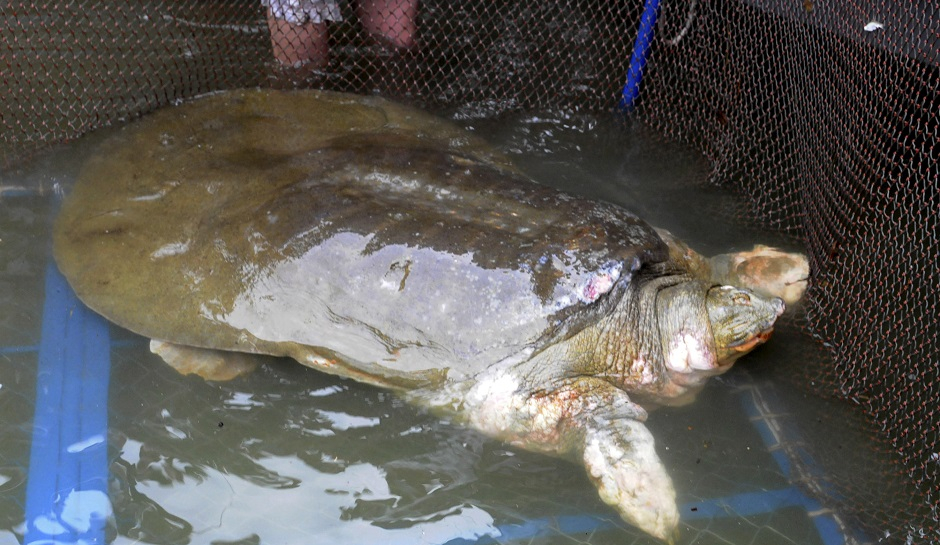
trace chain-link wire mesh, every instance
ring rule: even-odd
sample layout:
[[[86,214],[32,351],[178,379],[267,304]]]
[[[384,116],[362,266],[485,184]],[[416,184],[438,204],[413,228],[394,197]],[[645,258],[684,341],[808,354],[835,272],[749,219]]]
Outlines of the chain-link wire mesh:
[[[649,72],[642,117],[667,134],[695,143],[712,161],[711,182],[734,188],[746,196],[749,216],[802,237],[811,256],[812,274],[806,325],[832,353],[834,366],[807,365],[791,371],[792,378],[823,395],[837,395],[856,402],[872,419],[886,449],[894,450],[923,496],[895,495],[890,500],[853,496],[853,479],[861,480],[865,468],[851,468],[838,476],[828,497],[875,527],[894,528],[894,534],[939,539],[936,509],[940,492],[937,387],[940,382],[938,328],[940,280],[937,257],[940,112],[938,16],[940,8],[936,3],[820,5],[809,1],[797,11],[778,3],[761,10],[745,3],[690,2],[674,8],[660,29],[661,36],[684,36],[679,42],[660,39],[654,69]],[[693,22],[687,29],[680,14],[684,11]]]
[[[743,217],[787,232],[806,243],[813,269],[804,324],[834,359],[832,365],[810,355],[782,373],[818,395],[833,395],[854,401],[870,419],[873,436],[917,488],[918,494],[897,493],[887,502],[857,493],[852,479],[869,479],[863,466],[831,474],[831,485],[813,491],[878,530],[918,541],[938,540],[940,493],[940,409],[937,398],[940,381],[940,269],[938,263],[940,188],[940,5],[934,0],[904,2],[838,1],[675,0],[662,2],[640,98],[632,115],[662,133],[699,149],[710,162],[709,183],[732,188],[744,197]],[[569,111],[605,111],[618,102],[643,7],[640,1],[562,0],[553,2],[360,0],[356,2],[262,0],[83,0],[39,2],[12,0],[0,7],[0,161],[8,170],[46,146],[204,92],[245,86],[316,87],[393,96],[467,116],[491,116],[508,111],[547,108]],[[812,448],[827,450],[824,440]]]

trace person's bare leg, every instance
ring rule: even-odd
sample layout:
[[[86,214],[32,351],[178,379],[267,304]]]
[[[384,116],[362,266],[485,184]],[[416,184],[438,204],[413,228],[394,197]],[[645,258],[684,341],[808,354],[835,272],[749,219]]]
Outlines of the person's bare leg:
[[[410,48],[414,43],[416,28],[416,18],[418,6],[418,0],[359,0],[357,7],[357,13],[361,23],[368,33],[391,46],[398,48]]]
[[[308,22],[300,25],[275,17],[269,8],[267,14],[267,21],[271,36],[273,52],[276,59],[282,64],[295,67],[306,65],[316,68],[323,68],[328,64],[329,58],[328,32],[326,22],[318,23]]]

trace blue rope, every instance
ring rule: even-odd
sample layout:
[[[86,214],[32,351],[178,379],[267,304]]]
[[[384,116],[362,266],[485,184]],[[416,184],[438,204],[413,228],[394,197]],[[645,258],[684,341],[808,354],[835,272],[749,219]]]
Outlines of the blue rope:
[[[780,468],[782,474],[790,480],[794,480],[794,468],[788,455],[782,447],[781,441],[786,440],[778,435],[779,431],[773,430],[759,408],[752,392],[744,390],[741,396],[741,401],[746,414]],[[799,491],[800,503],[810,516],[824,545],[842,545],[846,542],[842,529],[832,514],[823,507],[817,500]],[[812,458],[809,453],[802,449],[796,448],[805,468],[814,471],[818,471],[816,462]],[[771,391],[761,390],[763,397],[769,399],[771,406],[778,407],[783,405]],[[820,478],[819,484],[824,487],[825,479]]]
[[[53,263],[47,266],[41,342],[39,346],[35,413],[26,496],[26,544],[105,544],[105,525],[112,511],[107,494],[107,408],[110,365],[110,345],[108,324],[103,319],[80,303]]]
[[[794,486],[783,489],[745,493],[693,502],[680,506],[681,519],[685,521],[759,515],[773,512],[790,507],[813,508],[818,509],[819,505]],[[498,541],[489,535],[474,539],[458,538],[448,541],[444,545],[485,545],[527,540],[537,537],[558,533],[566,535],[573,535],[617,528],[621,523],[608,516],[586,514],[534,519],[518,524],[507,524],[498,527]],[[833,524],[822,529],[817,521],[817,528],[825,545],[835,545],[845,543],[835,522],[827,521]]]
[[[0,347],[0,355],[36,352],[40,349],[39,345],[14,345]],[[147,344],[146,339],[136,339],[131,338],[125,339],[114,340],[110,343],[111,349],[116,349],[142,346]]]
[[[628,111],[632,109],[639,94],[639,89],[650,48],[652,43],[659,5],[659,0],[646,0],[637,35],[619,107],[620,111]]]

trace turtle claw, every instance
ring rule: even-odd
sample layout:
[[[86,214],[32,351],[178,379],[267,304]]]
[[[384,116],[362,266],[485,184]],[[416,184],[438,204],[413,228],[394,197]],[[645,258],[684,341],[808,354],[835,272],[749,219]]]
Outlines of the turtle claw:
[[[602,500],[616,509],[624,520],[666,543],[673,543],[677,530],[679,516],[672,482],[654,449],[654,441],[650,432],[641,422],[625,419],[586,431],[583,458],[589,476],[596,486]]]

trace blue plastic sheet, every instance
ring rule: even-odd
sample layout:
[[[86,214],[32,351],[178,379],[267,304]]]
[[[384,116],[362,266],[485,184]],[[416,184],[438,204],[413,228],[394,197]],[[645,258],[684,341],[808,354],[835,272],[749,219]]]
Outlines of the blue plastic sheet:
[[[37,394],[26,498],[26,544],[88,544],[105,543],[105,528],[112,509],[107,493],[107,415],[110,350],[109,328],[104,319],[89,310],[79,301],[55,266],[51,264],[47,267],[42,332],[38,355]]]

